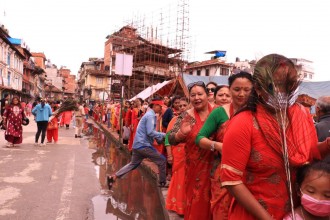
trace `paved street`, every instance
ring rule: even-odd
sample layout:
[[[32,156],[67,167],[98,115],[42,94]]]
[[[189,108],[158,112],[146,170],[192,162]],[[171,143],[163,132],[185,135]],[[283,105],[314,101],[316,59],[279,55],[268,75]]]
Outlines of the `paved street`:
[[[36,131],[36,124],[31,116],[30,121],[30,125],[24,127],[23,142],[18,148],[5,148],[4,132],[0,131],[0,219],[7,220],[14,219],[35,220],[54,219],[58,220],[65,219],[93,219],[92,206],[91,199],[100,192],[100,187],[93,164],[91,162],[91,154],[95,151],[88,148],[87,139],[74,139],[74,128],[66,129],[60,127],[58,144],[50,144],[43,147],[36,147],[33,145]]]

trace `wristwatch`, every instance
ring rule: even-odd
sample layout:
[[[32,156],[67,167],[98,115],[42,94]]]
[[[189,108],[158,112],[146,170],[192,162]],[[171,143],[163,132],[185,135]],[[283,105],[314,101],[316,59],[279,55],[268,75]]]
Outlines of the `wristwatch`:
[[[211,144],[211,146],[210,150],[213,151],[215,150],[215,143],[217,142],[213,141]]]

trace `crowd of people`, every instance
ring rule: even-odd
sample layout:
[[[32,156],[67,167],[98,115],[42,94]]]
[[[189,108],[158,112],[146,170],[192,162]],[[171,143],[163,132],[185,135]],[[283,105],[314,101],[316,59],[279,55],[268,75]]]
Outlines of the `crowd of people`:
[[[34,146],[44,146],[52,143],[56,144],[58,141],[58,132],[59,127],[64,127],[69,128],[70,124],[73,124],[75,131],[75,138],[82,138],[82,131],[85,113],[85,109],[83,108],[82,103],[77,102],[75,110],[68,110],[58,113],[57,110],[61,107],[61,102],[48,101],[42,98],[39,98],[32,102],[27,103],[21,102],[19,96],[13,96],[9,101],[9,94],[5,94],[3,99],[1,101],[1,129],[5,130],[4,133],[4,138],[7,142],[5,146],[9,148],[14,147],[18,147],[23,141],[23,126],[27,126],[30,122],[29,116],[33,115],[33,120],[37,123],[37,128]]]
[[[78,111],[64,113],[59,117],[49,118],[59,105],[49,105],[43,100],[29,111],[35,115],[38,127],[36,146],[41,132],[41,144],[44,144],[46,129],[48,142],[58,142],[58,131],[54,130],[48,133],[49,124],[69,127],[70,121],[75,116],[76,138],[81,137],[81,128],[84,118],[92,117],[96,121],[103,123],[110,129],[121,134],[124,143],[132,154],[131,162],[108,176],[107,181],[109,189],[123,176],[140,165],[144,158],[148,158],[158,166],[159,174],[158,183],[159,187],[169,187],[166,202],[166,208],[183,216],[186,220],[246,219],[330,219],[330,96],[319,97],[315,103],[316,114],[314,122],[310,111],[296,101],[296,92],[300,82],[300,78],[291,60],[281,55],[271,53],[258,61],[252,74],[243,71],[232,75],[228,79],[228,85],[218,85],[214,82],[205,83],[201,81],[193,82],[187,86],[189,94],[188,98],[179,96],[156,98],[145,100],[138,98],[133,101],[126,101],[122,109],[118,101],[106,104],[98,103],[94,105],[78,104]],[[6,129],[5,138],[9,143],[16,144],[21,142],[22,132],[21,125],[29,112],[20,107],[19,99],[13,98],[11,102],[3,109],[1,104],[1,113],[4,119],[3,125]]]
[[[148,102],[138,99],[128,104],[124,116],[124,125],[128,127],[131,135],[127,146],[132,152],[131,162],[108,177],[108,185],[110,189],[115,182],[128,172],[138,167],[145,157],[156,163],[159,169],[159,186],[166,187],[165,174],[170,181],[166,203],[166,208],[177,213],[187,219],[329,219],[330,211],[330,96],[319,97],[316,102],[316,117],[314,122],[310,111],[296,101],[296,92],[300,82],[299,76],[291,60],[278,54],[271,54],[259,60],[252,75],[246,72],[240,72],[230,76],[227,85],[218,85],[212,81],[207,84],[201,81],[188,84],[189,98],[176,96],[150,100],[148,109],[144,105]]]

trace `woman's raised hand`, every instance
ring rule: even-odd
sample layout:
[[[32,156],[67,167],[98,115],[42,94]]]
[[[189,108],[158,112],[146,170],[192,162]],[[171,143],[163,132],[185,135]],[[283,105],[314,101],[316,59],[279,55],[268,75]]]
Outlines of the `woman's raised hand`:
[[[184,134],[182,135],[187,135],[191,132],[192,128],[192,127],[194,124],[192,119],[194,119],[190,116],[186,117],[181,121],[180,131]]]

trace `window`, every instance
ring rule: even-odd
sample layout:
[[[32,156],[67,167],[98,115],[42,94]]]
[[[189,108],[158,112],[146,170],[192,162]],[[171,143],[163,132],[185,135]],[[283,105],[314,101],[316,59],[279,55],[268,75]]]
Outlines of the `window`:
[[[221,75],[228,75],[229,73],[229,69],[225,68],[221,68],[220,76]]]
[[[304,73],[304,78],[307,78],[307,73]]]
[[[103,78],[101,78],[97,77],[96,80],[96,84],[103,84]]]
[[[200,76],[201,74],[201,70],[197,70],[197,76]]]
[[[7,81],[8,86],[11,86],[11,80],[10,82],[11,78],[11,72],[8,72],[7,77],[7,79],[8,83]]]
[[[309,74],[309,79],[312,79],[313,78],[312,74]]]
[[[205,72],[205,76],[209,76],[209,69],[206,69]]]
[[[9,53],[8,52],[7,59],[7,63],[10,67],[10,58],[11,54]]]

